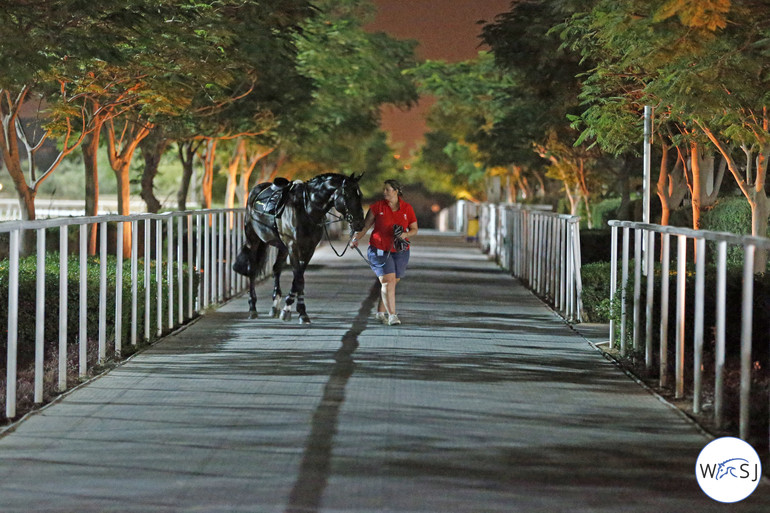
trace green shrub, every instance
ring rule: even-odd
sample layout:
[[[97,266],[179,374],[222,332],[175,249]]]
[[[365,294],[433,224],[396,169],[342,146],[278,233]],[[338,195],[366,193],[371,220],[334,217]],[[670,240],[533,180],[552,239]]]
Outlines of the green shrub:
[[[581,275],[583,288],[582,301],[587,322],[607,323],[612,319],[619,322],[621,309],[620,298],[621,270],[619,261],[617,276],[618,295],[615,302],[615,310],[610,312],[610,276],[611,264],[607,262],[582,265]],[[770,318],[766,315],[770,308],[770,273],[754,275],[753,326],[753,359],[767,362],[768,354],[767,337],[770,332]],[[736,355],[740,353],[742,285],[742,266],[729,266],[727,272],[726,302],[727,306],[726,325],[726,344],[728,355]],[[716,269],[709,265],[706,269],[704,303],[706,344],[713,344],[716,302]],[[695,281],[694,264],[690,263],[687,267],[685,281],[686,294],[685,307],[685,327],[690,351],[693,331],[695,296]],[[676,336],[676,269],[673,262],[669,274],[669,350],[673,352],[673,342]],[[660,298],[661,276],[660,264],[656,263],[654,280],[653,325],[653,342],[658,345],[661,311]],[[627,307],[628,337],[632,334],[634,271],[634,262],[632,258],[629,262],[629,277],[627,293]],[[646,276],[642,275],[640,325],[644,329],[645,319]]]
[[[20,368],[34,361],[36,305],[36,256],[20,258],[19,267],[18,363]],[[47,354],[58,346],[59,332],[59,254],[49,252],[46,259],[45,272],[45,322],[44,347]],[[73,255],[68,258],[67,279],[67,339],[72,351],[77,351],[80,309],[80,271],[79,256]],[[98,341],[99,319],[100,262],[98,257],[89,257],[87,263],[87,318],[87,335],[89,344]],[[130,260],[124,260],[122,286],[122,343],[124,355],[132,350],[130,343],[131,317],[131,287]],[[115,256],[109,256],[107,264],[106,340],[114,340],[117,262]],[[140,343],[145,339],[143,316],[145,303],[144,266],[140,260],[137,277],[137,338]],[[155,274],[156,261],[151,261],[150,313],[151,318],[149,340],[156,340],[157,320],[156,314],[157,288]],[[9,261],[0,261],[0,311],[8,312],[8,279]],[[1,315],[0,322],[0,354],[5,354],[7,343],[8,315]],[[167,326],[168,304],[168,288],[167,274],[164,269],[162,280],[164,291],[162,301],[164,326]],[[183,273],[184,293],[183,304],[187,305],[188,297],[187,283],[189,270],[185,265]],[[193,294],[197,293],[198,273],[194,273]],[[0,369],[5,369],[6,361],[3,357],[0,362]],[[175,271],[173,278],[175,285],[177,276]]]
[[[709,210],[703,213],[701,220],[701,229],[715,231],[729,232],[736,234],[751,234],[751,209],[747,200],[742,197],[727,197],[725,198],[720,198],[714,206]]]
[[[606,229],[608,221],[613,219],[617,219],[617,212],[621,202],[621,198],[611,198],[600,201],[592,206],[592,218],[594,229]]]
[[[704,213],[701,218],[701,228],[705,230],[727,232],[742,235],[750,234],[752,222],[751,208],[747,200],[742,197],[727,197],[721,199],[709,210]],[[742,266],[744,258],[743,247],[728,244],[727,255],[728,264],[732,266]],[[717,249],[717,244],[710,241],[707,245],[707,253],[715,256]]]
[[[587,322],[606,323],[610,321],[610,313],[609,309],[610,299],[610,276],[611,266],[610,262],[596,262],[581,265],[582,293],[582,301],[584,310],[584,314]]]

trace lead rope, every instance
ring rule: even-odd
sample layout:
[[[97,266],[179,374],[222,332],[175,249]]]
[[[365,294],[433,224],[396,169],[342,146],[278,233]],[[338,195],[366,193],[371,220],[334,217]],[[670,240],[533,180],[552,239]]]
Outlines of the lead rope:
[[[352,230],[344,250],[340,254],[334,246],[328,232],[327,225],[332,224],[326,221],[323,225],[326,236],[330,246],[334,252],[338,257],[342,257],[350,246],[353,236],[354,232]],[[366,263],[371,266],[370,262],[362,252],[358,246],[354,247],[354,248]],[[337,222],[342,221],[342,218],[330,213],[328,214],[338,218],[332,223]]]

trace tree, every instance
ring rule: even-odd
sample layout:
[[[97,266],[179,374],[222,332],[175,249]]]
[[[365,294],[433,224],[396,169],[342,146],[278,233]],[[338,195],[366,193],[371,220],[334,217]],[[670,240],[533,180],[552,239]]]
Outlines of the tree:
[[[582,74],[591,68],[592,60],[582,58],[562,45],[558,34],[554,29],[558,23],[584,8],[586,1],[565,1],[520,0],[511,2],[511,10],[498,16],[495,21],[484,26],[481,37],[491,48],[497,64],[512,76],[513,84],[508,93],[505,116],[497,120],[480,143],[480,148],[490,156],[490,163],[515,170],[514,177],[524,171],[534,178],[549,166],[550,176],[565,180],[565,192],[575,200],[574,187],[578,186],[579,195],[590,197],[587,187],[594,186],[584,175],[598,156],[598,152],[587,147],[571,149],[579,134],[571,125],[570,119],[580,115],[583,109],[578,99]],[[554,151],[557,147],[564,151]]]
[[[628,83],[624,96],[637,102],[655,105],[676,124],[685,144],[689,146],[689,168],[693,204],[694,226],[698,227],[699,210],[711,199],[703,194],[710,179],[703,180],[701,167],[704,160],[711,171],[711,156],[703,152],[704,138],[720,153],[728,169],[752,208],[752,235],[765,235],[770,207],[765,189],[766,165],[770,150],[766,109],[768,97],[768,29],[765,24],[770,8],[766,3],[749,0],[706,0],[696,3],[679,0],[644,2],[627,0],[620,2],[600,1],[590,13],[572,20],[583,26],[575,40],[585,42],[584,52],[593,53],[602,47],[602,63],[586,81],[587,87],[595,88],[593,97],[610,96],[613,89],[608,83],[618,84],[618,76]],[[737,163],[736,150],[743,151],[746,164],[742,166]],[[757,257],[757,269],[765,269],[764,255]],[[604,131],[597,124],[595,134]],[[713,182],[719,184],[719,170]]]
[[[428,61],[409,72],[417,81],[420,93],[434,97],[435,101],[428,114],[428,125],[434,135],[427,139],[421,155],[425,164],[432,163],[442,167],[443,157],[448,157],[452,164],[445,168],[464,182],[462,189],[469,194],[473,188],[475,194],[483,192],[476,186],[494,176],[510,183],[514,173],[511,167],[498,165],[493,156],[485,152],[481,148],[495,124],[508,114],[509,91],[515,85],[512,76],[496,66],[493,55],[487,52],[479,52],[477,59],[456,63],[448,63],[440,61]],[[441,151],[442,155],[436,156],[434,148]],[[440,140],[444,146],[435,146]]]
[[[323,0],[317,3],[318,15],[306,20],[297,39],[299,72],[314,82],[313,101],[292,117],[292,126],[281,125],[278,141],[289,154],[303,160],[315,162],[319,168],[353,171],[360,165],[360,158],[379,129],[380,108],[387,103],[406,109],[417,101],[417,93],[414,84],[403,72],[417,64],[414,55],[415,41],[396,40],[384,33],[369,33],[362,28],[374,13],[371,0]]]

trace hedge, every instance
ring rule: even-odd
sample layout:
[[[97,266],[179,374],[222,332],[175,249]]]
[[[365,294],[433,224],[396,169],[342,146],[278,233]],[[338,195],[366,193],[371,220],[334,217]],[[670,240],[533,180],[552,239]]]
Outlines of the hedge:
[[[21,367],[34,362],[35,323],[36,315],[36,256],[20,258],[19,269],[18,364]],[[45,275],[45,326],[44,345],[46,354],[58,347],[59,329],[59,254],[50,251],[46,256]],[[78,342],[80,307],[80,269],[79,256],[73,255],[68,258],[67,281],[67,337],[69,346],[77,348]],[[87,335],[89,344],[98,341],[99,318],[100,262],[99,257],[89,257],[87,261]],[[107,340],[114,341],[117,264],[117,258],[109,255],[107,263],[107,285],[106,328]],[[130,260],[123,260],[123,288],[122,337],[124,354],[131,351],[130,341],[131,319],[131,289]],[[143,317],[145,300],[144,265],[140,259],[138,266],[137,283],[137,310],[140,321],[137,326],[137,339],[141,342],[145,338]],[[156,312],[157,289],[155,273],[156,260],[151,261],[150,312],[151,317],[149,341],[155,340],[157,323]],[[0,265],[0,312],[8,312],[8,260],[1,260]],[[8,321],[7,315],[0,315],[0,354],[6,354]],[[165,318],[168,313],[168,283],[164,265],[162,276],[163,290],[162,305]],[[189,291],[187,286],[190,269],[185,265],[183,271],[183,304],[187,305]],[[193,294],[197,293],[199,278],[198,273],[194,273]],[[0,358],[0,370],[5,370],[6,358]],[[177,277],[175,271],[173,278],[175,285]]]

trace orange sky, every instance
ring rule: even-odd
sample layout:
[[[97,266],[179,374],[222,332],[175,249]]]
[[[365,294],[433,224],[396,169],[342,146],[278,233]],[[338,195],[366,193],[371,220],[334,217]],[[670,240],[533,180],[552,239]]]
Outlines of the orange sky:
[[[492,22],[497,14],[508,11],[510,7],[510,0],[374,0],[378,10],[377,18],[368,28],[372,30],[387,32],[397,38],[417,40],[420,44],[418,48],[418,56],[425,59],[459,61],[474,58],[481,48],[478,36],[482,27],[476,23],[480,20]],[[426,99],[407,113],[390,107],[383,110],[383,128],[391,133],[393,142],[397,145],[402,142],[405,146],[403,153],[407,153],[416,146],[425,130],[424,114],[430,102]]]

